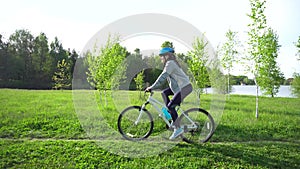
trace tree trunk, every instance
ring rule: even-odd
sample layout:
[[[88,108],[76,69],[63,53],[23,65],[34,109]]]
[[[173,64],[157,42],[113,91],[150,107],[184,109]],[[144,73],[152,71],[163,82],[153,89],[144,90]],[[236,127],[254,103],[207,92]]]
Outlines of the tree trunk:
[[[228,70],[228,83],[227,81],[228,85],[227,88],[228,86],[227,91],[228,99],[230,99],[230,72],[229,74],[230,70]]]
[[[258,113],[258,102],[259,104],[258,91],[259,87],[257,83],[256,84],[256,113],[255,117],[258,119],[259,114]]]
[[[199,106],[200,108],[201,100],[201,90],[203,89],[198,89],[197,91],[196,89],[196,94],[198,97],[199,102]]]

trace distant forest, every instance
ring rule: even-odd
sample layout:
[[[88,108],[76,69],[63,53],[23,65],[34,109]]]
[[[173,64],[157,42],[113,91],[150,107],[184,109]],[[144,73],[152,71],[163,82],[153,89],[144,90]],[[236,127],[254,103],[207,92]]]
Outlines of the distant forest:
[[[45,33],[41,33],[35,37],[27,30],[17,30],[4,42],[4,37],[0,34],[0,87],[5,88],[15,88],[38,89],[50,89],[54,87],[53,77],[58,69],[58,63],[60,63],[64,60],[68,64],[67,71],[72,73],[74,68],[75,63],[78,57],[78,55],[74,48],[72,51],[69,49],[64,49],[62,43],[55,37],[54,41],[49,43],[47,37]]]

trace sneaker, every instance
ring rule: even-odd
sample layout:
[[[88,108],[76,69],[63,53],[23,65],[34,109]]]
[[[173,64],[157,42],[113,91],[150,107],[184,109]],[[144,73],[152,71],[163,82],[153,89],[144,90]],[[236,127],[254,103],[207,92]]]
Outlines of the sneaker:
[[[184,132],[185,131],[181,128],[177,128],[179,129],[174,129],[174,131],[172,135],[171,135],[169,139],[172,140],[176,138]]]

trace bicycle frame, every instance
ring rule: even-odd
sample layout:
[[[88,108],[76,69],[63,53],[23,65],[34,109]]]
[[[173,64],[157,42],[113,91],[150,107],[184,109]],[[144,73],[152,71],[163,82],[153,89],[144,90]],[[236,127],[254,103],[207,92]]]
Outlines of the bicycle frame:
[[[166,125],[167,130],[171,131],[177,129],[177,127],[183,128],[183,133],[180,135],[183,141],[190,143],[201,142],[206,142],[210,139],[214,132],[215,128],[215,124],[212,116],[205,110],[201,108],[195,107],[184,110],[178,104],[175,108],[179,115],[178,119],[175,121],[181,126],[175,126],[173,121],[169,121],[165,115],[164,110],[161,110],[161,108],[167,108],[167,106],[163,103],[153,97],[154,92],[151,93],[144,103],[141,105],[131,105],[124,109],[120,114],[118,120],[118,127],[119,131],[125,139],[130,140],[142,140],[149,137],[153,131],[154,125],[154,119],[155,113],[152,111],[157,111],[160,118],[162,118]],[[153,107],[149,108],[152,112],[152,113],[148,111],[147,106],[149,103]],[[160,124],[159,127],[163,127]]]
[[[151,92],[146,102],[142,105],[139,116],[138,117],[136,121],[135,120],[135,125],[137,125],[142,116],[142,115],[144,111],[143,111],[148,104],[151,104],[155,109],[158,113],[158,114],[164,121],[168,126],[168,127],[172,127],[173,121],[170,124],[169,120],[166,119],[161,110],[160,107],[164,107],[167,108],[164,104],[152,97],[154,93],[155,92]],[[193,120],[187,115],[183,112],[185,111],[181,109],[179,105],[176,110],[178,114],[180,111],[191,123],[192,125],[187,126],[187,128],[197,128],[197,126]]]

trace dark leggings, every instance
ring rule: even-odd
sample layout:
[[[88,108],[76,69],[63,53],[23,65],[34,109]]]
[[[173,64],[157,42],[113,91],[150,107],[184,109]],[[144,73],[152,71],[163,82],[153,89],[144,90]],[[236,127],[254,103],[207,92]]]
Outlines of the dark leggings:
[[[176,120],[178,117],[178,115],[175,109],[176,106],[181,104],[181,103],[184,99],[187,96],[191,93],[193,89],[191,84],[190,84],[180,89],[182,90],[174,94],[170,88],[168,88],[162,91],[162,96],[166,105],[169,110],[173,121],[175,126],[178,127],[179,127],[179,124],[177,124]],[[170,100],[169,96],[171,95],[174,95],[172,99]]]

